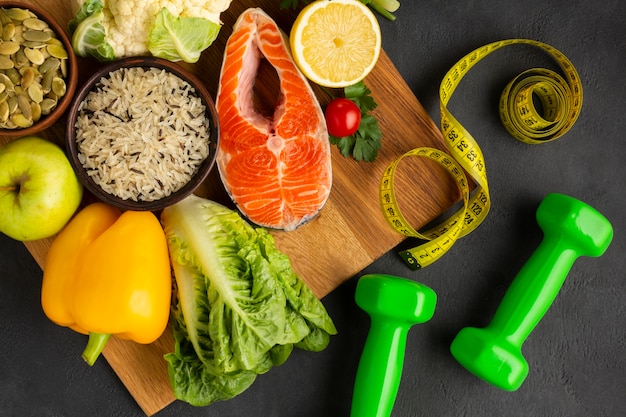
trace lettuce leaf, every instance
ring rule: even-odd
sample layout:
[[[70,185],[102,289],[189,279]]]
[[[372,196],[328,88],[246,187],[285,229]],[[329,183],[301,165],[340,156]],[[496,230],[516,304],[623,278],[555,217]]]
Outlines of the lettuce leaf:
[[[194,63],[198,61],[202,51],[212,44],[217,37],[221,27],[221,25],[207,19],[196,17],[177,17],[170,13],[166,7],[163,7],[156,16],[154,26],[150,33],[148,40],[148,49],[152,55],[172,61],[178,61],[182,60],[189,63]]]
[[[321,302],[293,270],[288,256],[277,249],[272,236],[264,229],[251,226],[238,213],[212,201],[192,195],[182,201],[165,209],[160,217],[167,237],[177,287],[172,309],[175,351],[166,355],[171,383],[176,397],[193,405],[204,405],[234,397],[249,387],[257,376],[286,361],[295,347],[313,351],[323,350],[329,343],[331,334],[336,334],[336,328]]]
[[[165,357],[168,362],[168,370],[170,381],[175,397],[194,406],[205,406],[215,402],[231,399],[251,386],[257,376],[256,372],[242,371],[230,374],[225,374],[207,371],[206,364],[199,360],[192,345],[185,339],[184,333],[175,333],[176,347],[174,353],[167,354]]]

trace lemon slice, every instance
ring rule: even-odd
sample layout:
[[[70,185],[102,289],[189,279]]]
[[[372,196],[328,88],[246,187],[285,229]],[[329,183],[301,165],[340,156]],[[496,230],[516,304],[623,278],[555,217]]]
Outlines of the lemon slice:
[[[378,22],[372,11],[358,0],[315,0],[304,8],[297,17],[292,27],[290,35],[290,44],[295,62],[306,77],[317,84],[332,88],[340,88],[355,84],[365,78],[375,66],[381,51],[381,34]]]

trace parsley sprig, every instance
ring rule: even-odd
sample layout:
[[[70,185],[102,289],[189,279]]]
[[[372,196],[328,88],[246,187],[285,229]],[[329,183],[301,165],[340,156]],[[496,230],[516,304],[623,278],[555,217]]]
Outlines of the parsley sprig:
[[[337,146],[344,157],[351,157],[358,161],[373,162],[376,158],[381,147],[382,134],[376,118],[368,113],[378,106],[371,94],[371,90],[362,82],[343,88],[344,97],[353,101],[359,108],[361,112],[361,121],[358,129],[352,136],[341,137],[329,136],[330,143]]]
[[[289,8],[296,9],[300,3],[301,1],[303,4],[307,4],[312,0],[280,0],[280,8],[282,9]]]

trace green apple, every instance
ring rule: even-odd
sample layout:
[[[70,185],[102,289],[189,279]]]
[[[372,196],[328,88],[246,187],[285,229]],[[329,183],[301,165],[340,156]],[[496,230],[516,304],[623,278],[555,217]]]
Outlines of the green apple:
[[[83,188],[63,150],[54,143],[39,137],[27,136],[13,141],[0,147],[0,231],[14,239],[22,241],[30,241],[52,236],[59,232],[69,220],[77,209],[82,199]]]

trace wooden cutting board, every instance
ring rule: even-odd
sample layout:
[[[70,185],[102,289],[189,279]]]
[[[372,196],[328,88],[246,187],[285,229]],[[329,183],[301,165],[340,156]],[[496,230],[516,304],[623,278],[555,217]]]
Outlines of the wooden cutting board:
[[[401,242],[404,238],[392,230],[383,217],[378,200],[379,181],[383,171],[388,164],[405,152],[416,147],[427,146],[445,149],[440,132],[411,91],[383,50],[375,68],[365,81],[379,106],[374,112],[383,133],[383,147],[375,163],[359,162],[343,157],[333,148],[333,188],[327,204],[314,220],[293,232],[273,232],[278,247],[290,256],[294,267],[320,299]],[[164,354],[173,350],[173,338],[169,328],[158,341],[147,346],[111,338],[104,351],[104,356],[145,413],[151,416],[175,400],[170,388]],[[437,165],[421,158],[400,164],[396,184],[401,193],[397,198],[404,214],[414,227],[419,228],[443,213],[459,198],[456,186]],[[215,98],[225,42],[237,17],[248,7],[260,7],[274,17],[282,28],[288,31],[296,15],[296,11],[278,9],[279,0],[235,0],[222,18],[224,24],[219,37],[196,64],[181,64],[201,78]],[[61,26],[66,27],[73,15],[72,2],[60,0],[30,0],[23,3],[37,5],[49,11]],[[215,170],[196,194],[231,205]],[[276,77],[271,70],[262,69],[257,80],[257,95],[269,105],[276,88]],[[42,269],[52,238],[25,244]],[[63,145],[65,132],[65,117],[40,135]],[[80,85],[100,63],[87,60],[80,60]],[[327,94],[315,87],[322,106],[328,101]],[[8,143],[8,138],[0,136],[0,143]]]

